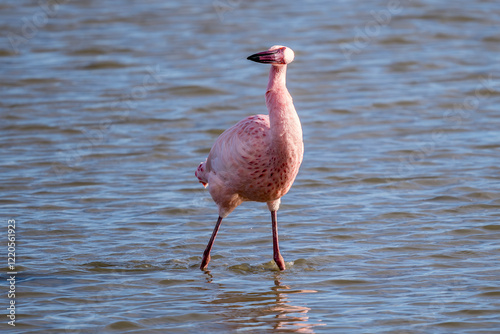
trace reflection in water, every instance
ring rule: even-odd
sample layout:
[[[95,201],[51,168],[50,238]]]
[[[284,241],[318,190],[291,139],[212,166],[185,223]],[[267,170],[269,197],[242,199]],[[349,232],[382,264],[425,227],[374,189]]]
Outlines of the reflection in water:
[[[224,322],[229,325],[234,326],[240,330],[255,330],[278,329],[296,333],[314,333],[314,327],[324,325],[320,323],[310,323],[308,313],[311,309],[307,307],[298,305],[293,305],[289,299],[290,294],[307,293],[315,293],[318,291],[312,290],[294,290],[288,285],[282,285],[277,273],[273,286],[267,291],[259,292],[225,291],[215,299],[211,301],[211,305],[222,306],[226,312],[223,312]]]
[[[210,270],[205,270],[206,278],[207,283],[212,283],[213,279],[213,275],[210,272]]]
[[[316,324],[308,323],[309,317],[307,313],[311,308],[296,305],[292,305],[288,299],[288,295],[292,293],[315,293],[318,291],[312,290],[291,290],[290,286],[286,285],[282,285],[277,276],[274,282],[276,284],[270,289],[276,292],[276,305],[270,311],[277,313],[276,318],[281,320],[275,324],[277,325],[273,329],[288,329],[298,333],[314,333],[313,327],[324,324]],[[287,293],[283,292],[288,289]]]

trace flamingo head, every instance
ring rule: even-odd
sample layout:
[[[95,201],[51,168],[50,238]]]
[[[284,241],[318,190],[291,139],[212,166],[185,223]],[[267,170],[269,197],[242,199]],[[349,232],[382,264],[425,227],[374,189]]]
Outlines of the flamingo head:
[[[288,47],[279,45],[275,45],[266,51],[260,52],[247,57],[248,60],[251,60],[256,62],[269,64],[276,65],[286,65],[292,62],[294,58],[294,54],[293,50]]]

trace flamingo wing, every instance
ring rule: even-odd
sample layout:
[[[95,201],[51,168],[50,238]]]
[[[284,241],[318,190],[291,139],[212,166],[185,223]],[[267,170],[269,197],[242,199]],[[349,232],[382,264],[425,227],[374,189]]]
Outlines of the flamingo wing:
[[[211,175],[221,180],[227,186],[239,191],[248,181],[254,169],[257,169],[267,158],[270,141],[269,131],[270,127],[269,122],[269,117],[266,115],[253,115],[242,120],[224,132],[219,136],[211,150],[206,162],[206,169],[209,183]]]

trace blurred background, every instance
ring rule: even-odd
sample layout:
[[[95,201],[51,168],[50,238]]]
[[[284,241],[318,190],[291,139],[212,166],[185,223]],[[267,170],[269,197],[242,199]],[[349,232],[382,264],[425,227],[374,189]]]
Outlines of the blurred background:
[[[19,1],[0,3],[0,148],[0,217],[5,226],[1,241],[7,264],[7,220],[16,220],[16,327],[8,325],[4,315],[0,330],[11,333],[272,333],[498,333],[500,305],[500,131],[500,2],[481,0],[451,2],[430,0],[318,1],[301,2],[222,0],[192,1]],[[299,175],[279,211],[280,244],[288,269],[279,273],[272,261],[271,221],[265,203],[244,203],[223,222],[207,273],[197,269],[217,217],[216,207],[193,173],[205,158],[218,135],[244,117],[266,111],[264,97],[269,67],[251,62],[246,57],[276,44],[290,46],[297,56],[288,69],[287,84],[304,127],[305,156]],[[7,285],[3,285],[2,309],[8,308]],[[6,266],[1,277],[8,278]]]

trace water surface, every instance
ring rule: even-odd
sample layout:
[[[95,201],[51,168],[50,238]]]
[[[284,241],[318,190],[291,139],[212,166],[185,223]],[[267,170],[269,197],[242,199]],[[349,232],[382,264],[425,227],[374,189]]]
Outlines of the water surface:
[[[0,5],[1,30],[0,218],[16,220],[16,327],[9,326],[4,315],[0,328],[11,333],[272,333],[498,333],[500,326],[500,167],[499,105],[500,101],[500,5],[494,1],[445,2],[435,1],[314,1],[305,2],[183,1],[57,1],[53,2],[8,1]],[[197,269],[218,213],[207,191],[197,181],[193,173],[219,134],[245,116],[267,112],[263,101],[269,67],[247,61],[247,56],[276,44],[286,45],[296,50],[295,62],[289,66],[287,83],[304,128],[305,155],[301,170],[278,214],[281,248],[289,269],[279,273],[273,263],[270,218],[265,203],[244,203],[224,221],[214,247],[208,273]],[[3,310],[8,306],[7,285],[3,285]],[[6,225],[0,242],[7,248]]]

